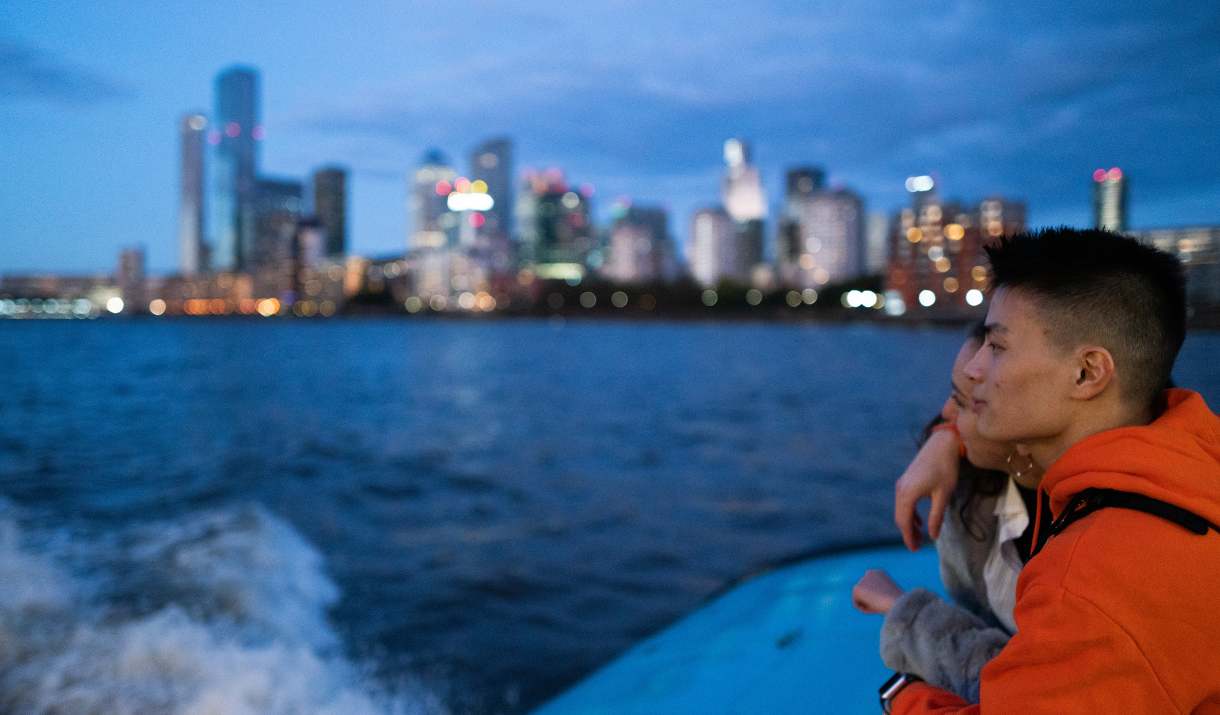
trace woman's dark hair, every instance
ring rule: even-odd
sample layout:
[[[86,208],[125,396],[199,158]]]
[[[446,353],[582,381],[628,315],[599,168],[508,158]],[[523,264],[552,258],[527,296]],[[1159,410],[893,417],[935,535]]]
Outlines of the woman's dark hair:
[[[975,467],[964,455],[959,461],[959,476],[954,498],[960,504],[959,513],[963,524],[970,535],[981,542],[986,537],[976,522],[978,497],[995,496],[1006,488],[1009,476],[1006,472]],[[928,440],[936,427],[946,421],[942,415],[938,414],[924,428],[917,442],[920,447]],[[984,322],[980,320],[971,326],[967,339],[981,344],[985,338]]]

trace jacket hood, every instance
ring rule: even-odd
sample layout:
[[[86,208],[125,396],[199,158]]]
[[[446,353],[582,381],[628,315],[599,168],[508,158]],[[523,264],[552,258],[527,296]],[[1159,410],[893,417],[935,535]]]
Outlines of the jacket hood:
[[[1090,487],[1105,488],[1137,493],[1179,506],[1216,524],[1220,524],[1220,418],[1213,414],[1199,394],[1189,390],[1169,389],[1158,398],[1156,419],[1147,426],[1118,428],[1093,435],[1072,446],[1052,465],[1042,480],[1042,487],[1050,496],[1052,513],[1059,515],[1074,495]]]

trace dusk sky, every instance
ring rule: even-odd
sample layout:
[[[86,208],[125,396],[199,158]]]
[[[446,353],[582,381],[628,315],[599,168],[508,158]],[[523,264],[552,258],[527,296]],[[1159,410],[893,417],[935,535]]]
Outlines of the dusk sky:
[[[771,204],[781,199],[783,170],[790,165],[821,165],[833,181],[861,193],[870,212],[891,212],[909,201],[902,182],[913,173],[938,176],[942,195],[972,202],[992,193],[1028,201],[1031,225],[1090,225],[1091,174],[1118,165],[1129,179],[1132,227],[1220,223],[1220,3],[1096,2],[1064,3],[687,1],[525,2],[262,2],[153,3],[117,2],[0,3],[0,272],[112,272],[120,246],[143,244],[155,274],[175,270],[180,115],[194,109],[212,117],[215,75],[232,64],[246,64],[262,72],[263,174],[301,179],[326,163],[350,168],[349,251],[366,255],[400,254],[406,244],[406,176],[430,147],[439,148],[464,172],[470,148],[489,136],[508,135],[516,141],[517,168],[559,166],[575,182],[594,184],[599,218],[617,195],[669,207],[672,234],[683,243],[693,209],[718,202],[723,140],[735,136],[752,141]]]

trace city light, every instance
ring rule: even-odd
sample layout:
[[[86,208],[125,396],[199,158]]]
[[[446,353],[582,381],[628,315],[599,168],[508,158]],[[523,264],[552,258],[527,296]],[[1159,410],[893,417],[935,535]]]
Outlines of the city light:
[[[953,241],[960,240],[964,237],[965,233],[964,227],[959,224],[953,223],[955,224],[948,224],[944,230],[946,237]]]
[[[812,305],[817,301],[818,297],[817,291],[811,288],[807,288],[800,292],[800,300],[808,305]]]
[[[931,176],[924,175],[910,177],[906,180],[905,185],[906,189],[911,193],[927,191],[931,190],[934,186],[934,182]]]
[[[483,211],[490,210],[494,205],[494,200],[489,194],[481,193],[464,193],[459,190],[448,194],[447,205],[450,211],[462,211],[466,210]]]
[[[413,314],[419,312],[423,306],[423,302],[418,296],[411,296],[405,300],[404,305],[405,308],[408,312]]]
[[[701,300],[705,306],[711,307],[715,305],[718,299],[718,295],[716,291],[709,289],[703,291],[701,295]]]
[[[278,300],[274,298],[269,298],[267,299],[259,300],[256,306],[257,312],[264,317],[269,317],[276,314],[280,309],[280,304]]]
[[[901,293],[897,290],[888,290],[884,295],[884,309],[887,315],[895,317],[901,316],[905,313],[906,309],[905,303],[901,297]]]
[[[595,294],[591,292],[583,292],[579,299],[581,305],[587,309],[594,307],[596,305],[597,299]]]
[[[164,314],[167,306],[164,300],[158,298],[150,302],[149,307],[149,312],[154,315],[159,316]]]
[[[611,303],[617,308],[624,308],[628,303],[628,297],[626,293],[622,291],[617,291],[611,295]]]
[[[485,218],[482,213],[476,211],[471,214],[468,221],[471,226],[477,228],[482,227],[485,223]]]
[[[984,296],[982,292],[977,289],[971,289],[966,292],[965,297],[967,304],[971,306],[978,306],[983,302]]]
[[[925,289],[920,292],[918,296],[918,299],[921,305],[925,307],[930,307],[936,303],[936,296],[933,291]]]
[[[115,314],[120,313],[124,307],[124,302],[121,298],[116,296],[109,299],[106,304],[106,308],[110,313]]]
[[[761,302],[763,297],[761,291],[754,289],[750,289],[746,295],[746,299],[747,303],[753,306],[758,306]]]
[[[787,292],[785,300],[789,306],[794,308],[800,306],[802,301],[801,293],[794,290]]]
[[[435,190],[438,195],[445,196],[449,195],[453,191],[451,184],[447,181],[441,180],[436,183]]]

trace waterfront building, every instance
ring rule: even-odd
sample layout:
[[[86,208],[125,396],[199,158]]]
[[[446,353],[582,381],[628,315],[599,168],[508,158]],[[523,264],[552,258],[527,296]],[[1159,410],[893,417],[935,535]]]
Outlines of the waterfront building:
[[[119,290],[119,296],[124,301],[123,313],[145,312],[147,308],[145,285],[145,254],[143,248],[139,247],[121,249],[119,255],[115,283]]]
[[[256,70],[238,66],[221,73],[216,82],[216,126],[209,134],[209,142],[217,145],[213,173],[214,189],[211,204],[213,241],[212,268],[220,270],[241,270],[249,266],[255,258],[255,207],[258,171],[258,143],[264,136],[259,121],[259,79]]]
[[[340,257],[346,254],[347,246],[346,217],[347,200],[347,172],[344,168],[331,166],[320,169],[314,173],[312,181],[312,213],[318,226],[325,230],[325,239],[321,249],[321,255],[332,257]]]
[[[1181,261],[1186,279],[1187,303],[1195,307],[1220,306],[1220,225],[1202,226],[1169,227],[1142,229],[1131,233],[1141,241],[1177,257]]]
[[[865,261],[864,272],[869,275],[884,275],[888,262],[889,236],[889,219],[884,213],[870,213],[867,217],[865,247]]]
[[[261,179],[256,183],[255,208],[255,241],[251,259],[245,262],[245,270],[266,269],[275,269],[282,266],[296,255],[296,242],[302,202],[302,187],[300,182],[268,179]]]
[[[193,276],[207,269],[205,230],[205,185],[204,162],[205,133],[207,126],[206,118],[197,112],[182,116],[180,124],[181,154],[181,166],[178,235],[178,261],[179,271],[182,275]]]
[[[610,231],[608,257],[600,272],[611,280],[620,283],[641,283],[661,280],[665,273],[665,261],[670,241],[668,233],[668,218],[665,209],[658,207],[642,207],[632,205],[616,220]]]
[[[1103,229],[1119,232],[1125,232],[1127,227],[1127,182],[1120,169],[1116,167],[1109,170],[1099,169],[1093,173],[1093,210],[1094,228]]]
[[[513,186],[512,175],[513,151],[511,139],[502,137],[488,140],[475,147],[470,153],[470,179],[472,183],[483,181],[484,191],[493,201],[491,208],[481,212],[484,219],[476,231],[478,235],[512,237],[513,233]]]
[[[562,171],[555,167],[542,172],[526,171],[516,205],[516,218],[522,262],[535,267],[537,272],[544,277],[583,276],[588,267],[591,255],[598,247],[590,213],[591,187],[574,188],[568,183]],[[594,263],[602,258],[599,251]]]
[[[737,233],[735,223],[727,211],[719,207],[708,207],[696,211],[692,217],[686,253],[691,276],[703,287],[714,287],[724,280],[745,282],[749,276],[742,273],[738,255]]]
[[[865,272],[864,205],[861,198],[846,188],[828,191],[810,181],[801,173],[789,172],[788,193],[779,227],[777,256],[781,281],[786,285],[800,289],[817,288],[828,283],[841,283],[855,278]]]
[[[888,294],[900,297],[906,307],[940,310],[967,310],[980,304],[987,285],[987,264],[984,248],[1003,237],[1024,231],[1026,227],[1026,207],[1023,203],[995,196],[986,198],[973,208],[941,200],[932,187],[908,181],[908,189],[913,195],[912,207],[901,210],[891,220],[889,239],[889,260],[884,283]]]
[[[445,247],[451,238],[456,239],[458,216],[448,208],[447,198],[457,178],[457,173],[448,163],[447,159],[436,149],[427,153],[412,176],[409,189],[410,231],[407,246],[412,249]],[[448,237],[447,232],[454,235]]]

